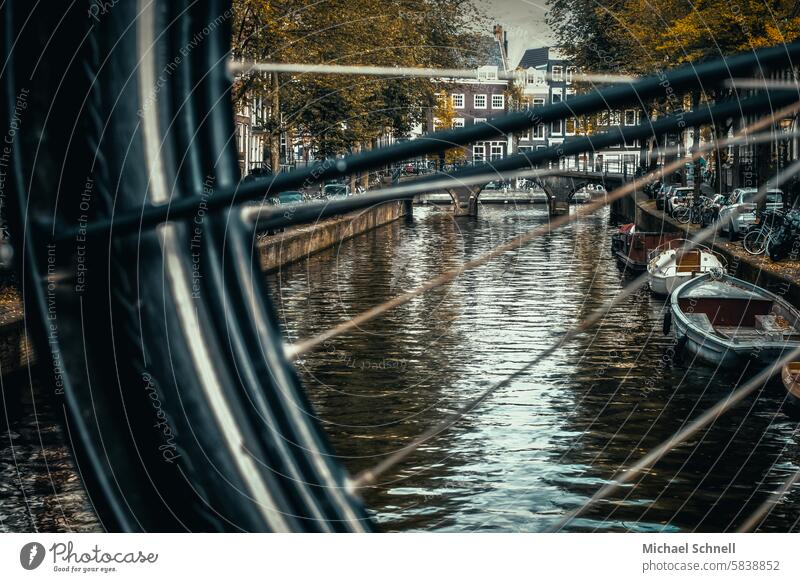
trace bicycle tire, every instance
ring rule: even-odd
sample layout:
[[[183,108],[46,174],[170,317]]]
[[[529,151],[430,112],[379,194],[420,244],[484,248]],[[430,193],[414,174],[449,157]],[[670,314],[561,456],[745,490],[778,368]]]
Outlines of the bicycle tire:
[[[754,256],[762,255],[765,251],[768,238],[768,235],[760,230],[755,230],[748,233],[743,237],[742,244],[745,251]]]
[[[190,220],[167,223],[133,237],[107,237],[93,245],[78,239],[57,247],[49,243],[52,231],[110,217],[115,213],[186,196],[213,195],[213,186],[230,186],[238,181],[230,87],[225,66],[229,46],[231,2],[141,0],[102,7],[97,3],[77,2],[60,11],[36,2],[34,7],[6,1],[2,8],[4,63],[2,113],[9,120],[23,90],[27,98],[24,122],[34,127],[15,143],[9,222],[26,309],[26,328],[40,355],[40,380],[64,407],[66,428],[83,481],[102,526],[108,531],[367,531],[374,528],[361,502],[348,490],[346,474],[332,452],[282,348],[279,326],[260,272],[252,257],[252,234],[245,229],[235,208],[202,217],[201,238],[193,248],[197,224]]]
[[[678,207],[673,213],[673,218],[677,221],[682,224],[689,224],[692,214],[690,209],[683,207]]]

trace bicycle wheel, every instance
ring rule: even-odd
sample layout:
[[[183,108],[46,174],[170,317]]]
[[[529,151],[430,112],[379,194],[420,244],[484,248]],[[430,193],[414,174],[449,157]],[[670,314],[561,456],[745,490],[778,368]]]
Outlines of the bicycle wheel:
[[[261,274],[252,259],[252,237],[235,209],[198,215],[130,235],[105,235],[95,240],[81,234],[91,223],[180,198],[212,196],[214,188],[235,185],[238,179],[229,78],[225,69],[229,40],[230,3],[214,0],[206,2],[141,0],[104,6],[80,3],[62,11],[40,3],[3,5],[3,112],[8,121],[24,109],[22,122],[36,129],[19,135],[15,146],[9,219],[25,300],[27,333],[35,340],[42,381],[64,405],[66,426],[86,488],[104,528],[114,531],[359,531],[372,528],[360,501],[347,491],[345,472],[335,460],[283,351],[278,327]],[[58,239],[58,233],[75,227],[79,234],[70,240]]]
[[[768,235],[763,229],[759,229],[747,233],[743,239],[742,244],[746,252],[752,255],[760,255],[764,253],[767,245]]]
[[[673,218],[682,224],[688,224],[692,216],[692,210],[686,207],[678,207],[673,213]]]

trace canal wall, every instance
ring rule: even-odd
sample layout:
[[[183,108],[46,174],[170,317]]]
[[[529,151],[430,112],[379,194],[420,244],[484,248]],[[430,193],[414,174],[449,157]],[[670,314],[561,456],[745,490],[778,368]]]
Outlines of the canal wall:
[[[401,201],[393,201],[374,206],[366,210],[344,215],[307,226],[290,228],[280,234],[261,238],[257,244],[261,267],[266,272],[273,271],[291,262],[303,259],[315,253],[334,246],[345,240],[396,220],[406,215],[409,207]],[[0,306],[0,375],[4,376],[33,364],[35,360],[34,354],[25,332],[22,305],[12,302],[5,306]]]
[[[775,293],[792,303],[796,307],[800,308],[800,265],[787,261],[775,263],[763,256],[755,257],[745,252],[740,242],[730,242],[719,237],[712,243],[705,243],[726,260],[729,274],[743,280],[751,282]],[[682,225],[656,208],[655,201],[647,198],[640,192],[623,198],[626,202],[613,211],[618,218],[635,223],[638,230],[653,232],[679,232],[688,237],[701,228],[696,225]]]
[[[363,211],[355,212],[307,226],[290,228],[279,234],[260,238],[257,244],[261,267],[264,272],[270,272],[295,261],[304,259],[315,253],[336,246],[343,241],[399,219],[407,214],[409,206],[400,201],[391,201],[374,206]]]

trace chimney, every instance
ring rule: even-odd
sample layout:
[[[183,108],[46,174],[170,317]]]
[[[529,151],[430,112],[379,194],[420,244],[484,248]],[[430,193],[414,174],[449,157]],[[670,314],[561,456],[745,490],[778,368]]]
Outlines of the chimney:
[[[507,32],[503,32],[503,47],[504,57],[508,59],[508,36]]]
[[[496,24],[495,26],[494,24],[493,32],[495,37],[498,42],[502,42],[503,40],[503,28],[500,24]]]

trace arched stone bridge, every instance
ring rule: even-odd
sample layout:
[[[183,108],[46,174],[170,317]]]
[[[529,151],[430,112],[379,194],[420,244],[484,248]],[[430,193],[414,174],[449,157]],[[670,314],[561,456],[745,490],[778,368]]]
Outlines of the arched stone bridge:
[[[550,175],[533,178],[544,191],[548,198],[549,211],[552,216],[568,212],[569,203],[575,192],[590,184],[599,184],[610,190],[620,186],[629,179],[629,174],[600,172],[583,172],[575,170],[554,170]],[[479,197],[486,184],[477,184],[446,189],[453,200],[454,215],[476,216],[478,211],[478,203]]]

